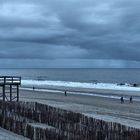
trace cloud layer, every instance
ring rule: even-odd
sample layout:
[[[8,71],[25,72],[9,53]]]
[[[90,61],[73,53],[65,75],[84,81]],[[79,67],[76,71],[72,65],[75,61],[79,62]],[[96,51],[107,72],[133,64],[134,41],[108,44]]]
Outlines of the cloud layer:
[[[140,20],[139,16],[140,12],[140,1],[136,0],[135,1],[127,0],[103,0],[105,1],[85,0],[82,1],[78,0],[40,0],[20,0],[22,1],[14,0],[0,0],[0,59],[1,67],[72,67],[140,67],[140,38]],[[27,61],[25,65],[19,66],[23,61]]]

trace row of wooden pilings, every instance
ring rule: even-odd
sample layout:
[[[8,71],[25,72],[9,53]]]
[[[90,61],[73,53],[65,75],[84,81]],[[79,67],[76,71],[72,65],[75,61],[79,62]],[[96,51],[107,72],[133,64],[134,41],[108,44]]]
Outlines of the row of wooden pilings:
[[[140,140],[140,131],[139,129],[133,128],[117,123],[112,122],[108,122],[92,118],[79,113],[75,113],[70,111],[64,110],[50,106],[34,102],[8,102],[2,103],[4,102],[0,101],[0,108],[1,112],[0,117],[0,126],[11,131],[29,138],[33,140]],[[42,123],[46,125],[46,127],[41,127]],[[40,123],[37,127],[33,124],[37,124],[35,123]],[[49,127],[47,126],[51,126],[51,128]]]

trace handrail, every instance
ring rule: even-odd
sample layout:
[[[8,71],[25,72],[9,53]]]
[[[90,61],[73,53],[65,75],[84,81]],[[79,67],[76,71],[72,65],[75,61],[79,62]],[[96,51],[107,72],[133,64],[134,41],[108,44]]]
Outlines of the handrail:
[[[19,84],[20,86],[21,82],[21,77],[13,76],[0,76],[0,84]]]

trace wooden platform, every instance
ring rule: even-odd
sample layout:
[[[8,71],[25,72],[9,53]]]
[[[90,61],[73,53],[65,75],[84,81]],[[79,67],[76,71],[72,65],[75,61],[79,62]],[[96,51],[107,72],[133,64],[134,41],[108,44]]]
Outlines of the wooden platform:
[[[3,102],[8,101],[12,101],[14,100],[19,101],[19,87],[21,84],[21,77],[13,76],[0,76],[0,88],[1,86],[0,90],[1,89],[0,93],[0,97],[2,97]]]
[[[0,76],[0,86],[7,85],[21,85],[21,77],[11,76]]]

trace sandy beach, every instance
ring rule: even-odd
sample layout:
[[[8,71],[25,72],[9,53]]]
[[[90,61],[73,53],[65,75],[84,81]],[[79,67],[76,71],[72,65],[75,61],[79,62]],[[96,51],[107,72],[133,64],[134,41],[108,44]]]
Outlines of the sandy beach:
[[[78,92],[67,92],[67,96],[64,95],[64,92],[55,90],[45,90],[40,91],[36,89],[34,90],[36,91],[32,91],[32,89],[20,89],[20,100],[27,101],[35,101],[41,103],[50,105],[64,109],[70,110],[75,112],[79,112],[89,116],[93,116],[94,118],[101,119],[106,121],[117,122],[129,126],[137,128],[140,128],[140,102],[134,100],[133,104],[129,104],[129,97],[128,100],[125,100],[124,104],[121,104],[119,99],[105,97],[91,96],[91,94],[99,94],[107,95],[105,94],[112,96],[112,95],[123,96],[129,96],[134,95],[138,97],[139,97],[139,92],[134,91],[136,92],[128,91],[130,92],[125,91],[109,90],[97,90],[99,89],[92,90],[89,95],[83,94],[83,95]],[[84,93],[86,89],[82,89],[83,93]],[[87,90],[88,91],[91,89]]]
[[[72,111],[81,113],[87,116],[89,116],[97,119],[104,120],[110,122],[115,122],[128,126],[140,129],[140,102],[139,100],[140,96],[138,91],[116,90],[104,89],[100,89],[78,88],[69,88],[67,91],[67,96],[65,96],[65,93],[62,87],[53,87],[52,89],[48,88],[44,89],[35,87],[35,89],[31,88],[20,87],[20,101],[23,101],[36,102],[53,106],[59,108]],[[0,137],[1,137],[8,140],[13,138],[15,135],[17,140],[23,139],[25,138],[21,136],[13,133],[1,128],[0,131]],[[134,96],[133,103],[129,103],[129,98],[130,96]],[[120,98],[122,95],[124,98],[124,103],[122,104],[121,105]]]

